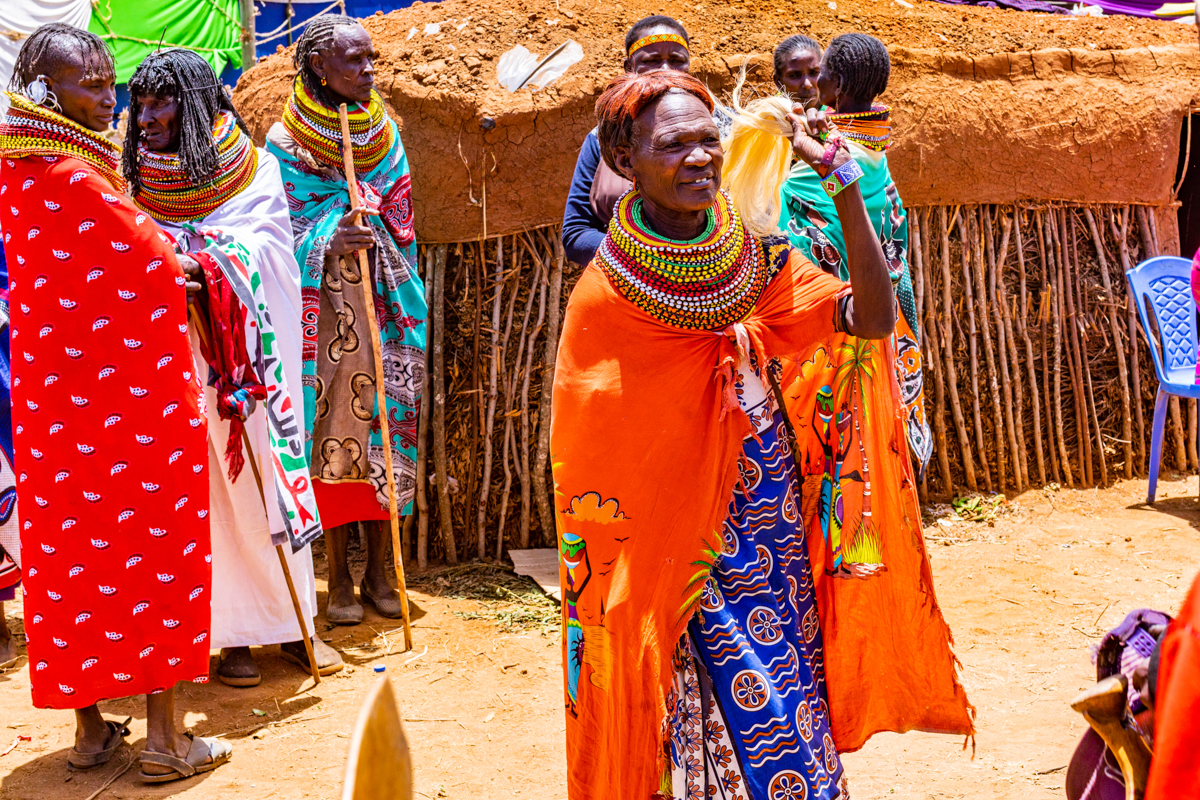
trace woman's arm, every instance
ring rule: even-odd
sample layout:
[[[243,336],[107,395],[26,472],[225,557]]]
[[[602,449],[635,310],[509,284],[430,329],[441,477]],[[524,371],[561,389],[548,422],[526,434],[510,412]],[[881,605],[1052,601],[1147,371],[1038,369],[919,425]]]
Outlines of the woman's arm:
[[[591,190],[601,156],[597,139],[593,132],[586,137],[580,152],[565,207],[562,230],[563,242],[568,259],[577,264],[585,265],[591,261],[605,234],[606,226],[596,217],[591,204]]]
[[[833,198],[845,239],[847,262],[853,296],[846,309],[846,328],[849,333],[863,338],[874,339],[885,338],[893,333],[896,322],[895,300],[887,264],[882,249],[868,215],[857,183],[849,186]],[[835,159],[834,167],[840,166]]]
[[[880,243],[868,216],[858,185],[856,181],[838,191],[832,198],[843,232],[852,297],[846,308],[846,331],[862,338],[874,339],[885,338],[893,332],[896,324],[895,300],[887,265]],[[826,152],[826,145],[809,132],[820,133],[829,129],[823,113],[813,110],[804,111],[798,104],[789,117],[793,124],[793,152],[824,177],[853,161],[848,150],[843,146],[837,148],[830,165],[822,165],[822,158]]]

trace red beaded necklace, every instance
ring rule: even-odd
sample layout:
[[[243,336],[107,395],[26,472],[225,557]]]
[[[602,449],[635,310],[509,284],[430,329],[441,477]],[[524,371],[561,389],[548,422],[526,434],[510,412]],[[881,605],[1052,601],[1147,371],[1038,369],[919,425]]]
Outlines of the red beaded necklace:
[[[658,320],[681,328],[719,330],[748,316],[768,282],[768,271],[761,243],[745,229],[727,194],[722,191],[708,213],[708,223],[702,235],[693,241],[678,241],[659,236],[649,229],[642,217],[642,197],[637,189],[627,192],[618,202],[606,236],[597,252],[597,263],[621,294]]]

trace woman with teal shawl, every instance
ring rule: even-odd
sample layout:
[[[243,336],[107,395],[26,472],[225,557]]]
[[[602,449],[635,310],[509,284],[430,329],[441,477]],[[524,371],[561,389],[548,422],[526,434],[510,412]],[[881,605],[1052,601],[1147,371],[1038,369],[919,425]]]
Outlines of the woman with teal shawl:
[[[401,617],[401,599],[390,581],[389,529],[381,522],[389,519],[384,452],[376,404],[375,370],[367,314],[375,315],[380,333],[393,468],[400,512],[409,514],[415,489],[417,417],[425,368],[426,308],[423,284],[416,271],[417,255],[408,161],[396,126],[373,87],[375,51],[369,36],[356,19],[326,14],[311,21],[298,42],[294,61],[299,71],[282,119],[268,132],[267,149],[279,159],[290,210],[297,260],[301,268],[304,403],[314,491],[327,538],[330,580],[327,619],[338,624],[356,624],[364,618],[346,562],[348,527],[364,520],[367,536],[368,564],[360,592],[385,617]],[[366,208],[360,222],[353,220],[343,158],[338,105],[346,103],[358,189]],[[375,308],[366,309],[356,251],[367,252]]]
[[[835,110],[831,117],[865,175],[858,182],[865,204],[888,261],[899,308],[893,342],[896,376],[907,415],[906,428],[908,441],[921,475],[932,454],[932,437],[924,408],[922,360],[912,282],[907,261],[908,239],[905,210],[889,169],[885,152],[890,143],[889,107],[873,103],[886,88],[890,70],[888,51],[878,39],[862,34],[846,34],[836,37],[825,52],[818,81],[820,103]],[[794,247],[826,271],[844,280],[848,278],[843,232],[832,202],[813,169],[799,160],[793,164],[782,189],[780,226]]]

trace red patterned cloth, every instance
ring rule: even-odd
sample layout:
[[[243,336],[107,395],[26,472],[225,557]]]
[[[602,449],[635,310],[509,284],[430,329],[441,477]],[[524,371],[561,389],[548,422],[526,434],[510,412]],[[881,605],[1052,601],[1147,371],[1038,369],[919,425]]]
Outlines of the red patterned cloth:
[[[229,435],[226,442],[225,455],[230,481],[236,482],[244,465],[243,436],[245,421],[254,410],[254,401],[266,400],[267,390],[257,379],[246,348],[245,313],[235,293],[211,254],[199,252],[191,254],[204,270],[206,295],[204,329],[200,342],[201,353],[216,376],[214,388],[217,398],[218,419],[229,421]]]
[[[34,155],[0,160],[0,214],[11,280],[14,443],[24,562],[25,622],[34,706],[81,709],[103,699],[159,692],[181,681],[207,682],[211,562],[208,524],[207,428],[200,381],[188,341],[184,276],[161,230],[93,167],[74,157]]]

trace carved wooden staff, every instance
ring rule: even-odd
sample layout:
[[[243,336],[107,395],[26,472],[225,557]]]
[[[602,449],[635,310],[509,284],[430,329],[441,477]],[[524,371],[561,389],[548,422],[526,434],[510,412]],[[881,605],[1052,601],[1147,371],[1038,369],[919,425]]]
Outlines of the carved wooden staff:
[[[315,658],[312,642],[304,620],[304,616],[293,581],[282,544],[276,544],[275,548],[282,568],[299,627],[315,686],[321,682],[319,671]],[[243,427],[242,437],[247,459],[251,465],[263,506],[264,516],[269,520],[264,489],[256,457],[245,427]],[[188,307],[190,320],[197,332],[198,337],[207,345],[207,336],[205,327],[194,306],[189,302]]]
[[[385,462],[394,563],[402,607],[403,630],[406,649],[412,649],[412,636],[400,537],[398,502],[390,443],[390,428],[386,403],[380,333],[376,316],[367,253],[359,249],[356,253],[359,266],[374,359],[377,402]],[[346,104],[339,104],[339,113],[345,176],[348,184],[352,212],[361,211],[361,202],[358,191]],[[356,213],[350,220],[357,222],[361,216]]]

